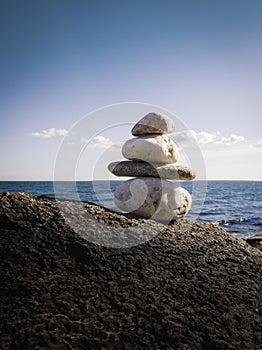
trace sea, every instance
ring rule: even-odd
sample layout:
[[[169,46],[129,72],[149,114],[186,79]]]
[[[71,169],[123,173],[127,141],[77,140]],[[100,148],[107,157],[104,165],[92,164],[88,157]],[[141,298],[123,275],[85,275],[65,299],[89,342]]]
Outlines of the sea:
[[[188,190],[192,196],[192,207],[186,217],[200,222],[212,222],[222,227],[232,234],[240,238],[245,239],[253,236],[257,234],[262,234],[262,181],[181,181],[180,185]],[[71,182],[63,181],[59,182],[45,181],[0,181],[0,192],[23,192],[39,196],[46,196],[52,198],[58,198],[72,200],[78,200],[91,202],[117,211],[113,198],[113,192],[122,181],[83,181]]]

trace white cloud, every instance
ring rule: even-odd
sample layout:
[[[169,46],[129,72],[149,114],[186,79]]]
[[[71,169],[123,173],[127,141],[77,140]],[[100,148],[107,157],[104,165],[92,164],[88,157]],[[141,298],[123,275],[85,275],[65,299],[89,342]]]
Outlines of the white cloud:
[[[192,143],[205,144],[212,142],[214,142],[219,134],[218,132],[214,133],[209,133],[204,131],[198,132],[196,132],[192,130],[182,130],[184,131],[174,133],[173,136],[174,136],[174,140],[178,143],[179,146],[183,147],[188,146]]]
[[[88,148],[89,147],[100,149],[106,149],[111,147],[118,148],[122,146],[117,144],[116,144],[108,138],[105,137],[100,135],[98,135],[91,139],[89,139],[81,138],[81,142],[85,144],[88,144]]]
[[[228,137],[223,137],[219,140],[215,142],[218,144],[225,144],[229,146],[231,145],[245,140],[246,139],[242,136],[234,134],[232,134]]]
[[[212,142],[214,142],[218,135],[218,133],[210,133],[202,131],[202,132],[195,133],[195,137],[198,144],[204,144]]]
[[[252,145],[251,144],[251,148],[262,148],[262,141],[260,141],[256,143]]]
[[[232,134],[228,137],[220,137],[220,132],[215,132],[211,133],[203,131],[199,132],[195,132],[194,130],[182,130],[184,131],[174,133],[173,136],[174,136],[174,140],[178,143],[179,146],[183,148],[184,147],[193,146],[194,141],[195,142],[200,145],[211,144],[223,144],[229,146],[245,140],[245,138],[244,137],[240,135]],[[256,147],[257,147],[262,147],[262,143],[261,141],[261,146],[259,142]]]
[[[57,136],[66,136],[68,132],[66,129],[60,129],[50,128],[46,130],[42,130],[41,132],[34,132],[30,134],[34,137],[35,137],[47,139],[47,138],[51,138]]]

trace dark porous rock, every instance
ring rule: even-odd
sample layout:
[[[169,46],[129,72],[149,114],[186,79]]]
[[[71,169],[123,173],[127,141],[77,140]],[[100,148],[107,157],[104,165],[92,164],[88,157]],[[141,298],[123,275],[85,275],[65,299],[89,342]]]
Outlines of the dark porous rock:
[[[178,165],[172,164],[167,164],[165,165],[156,163],[156,164],[139,161],[121,161],[117,162],[113,162],[108,165],[108,170],[117,176],[140,177],[152,177],[168,179],[187,180],[191,180],[195,178],[195,174],[189,167],[185,166]]]
[[[252,246],[260,250],[261,252],[262,250],[262,235],[260,234],[256,234],[258,235],[255,235],[246,239],[246,242]]]
[[[20,193],[12,194],[0,194],[0,258],[1,283],[0,288],[0,349],[157,349],[256,350],[261,349],[261,296],[262,254],[244,241],[236,238],[214,224],[191,222],[185,219],[166,226],[151,222],[149,231],[155,234],[151,240],[130,248],[108,248],[102,245],[96,245],[78,235],[68,224],[59,209],[60,204],[54,200]],[[116,236],[119,227],[137,229],[138,234],[143,235],[143,224],[150,221],[114,212],[90,203],[79,203],[64,200],[67,218],[85,217],[87,223],[85,233],[100,234],[92,225],[92,220],[99,222],[104,229],[100,236]]]

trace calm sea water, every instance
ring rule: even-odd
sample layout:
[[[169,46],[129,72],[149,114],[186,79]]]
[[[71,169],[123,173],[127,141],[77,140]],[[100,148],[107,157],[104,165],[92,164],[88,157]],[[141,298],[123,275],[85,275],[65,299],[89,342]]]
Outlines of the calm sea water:
[[[241,238],[246,238],[258,233],[262,235],[262,181],[210,181],[206,183],[199,181],[188,182],[184,181],[180,185],[185,188],[192,194],[193,202],[192,208],[187,216],[187,218],[199,221],[206,221],[216,223],[231,233]],[[45,195],[54,199],[55,194],[60,198],[88,201],[116,210],[113,200],[113,192],[122,181],[81,181],[76,183],[76,185],[72,182],[56,182],[54,192],[54,185],[52,181],[35,181],[31,182],[25,181],[0,181],[0,192],[6,191],[13,192],[24,192],[36,195]]]

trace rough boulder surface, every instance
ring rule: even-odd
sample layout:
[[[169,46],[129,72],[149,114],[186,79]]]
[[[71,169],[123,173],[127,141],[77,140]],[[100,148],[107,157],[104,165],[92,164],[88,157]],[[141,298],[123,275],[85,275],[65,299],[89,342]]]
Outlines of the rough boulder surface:
[[[261,252],[229,234],[217,226],[209,223],[194,223],[187,220],[172,223],[160,230],[160,224],[152,222],[151,229],[157,235],[146,243],[130,248],[108,248],[94,244],[82,238],[67,225],[60,213],[55,200],[18,193],[2,193],[0,197],[1,266],[0,303],[0,349],[175,349],[234,350],[261,349],[261,270],[262,256]],[[84,210],[105,226],[104,234],[114,235],[114,227],[138,227],[147,220],[128,215],[119,214],[89,203],[84,203]],[[78,203],[67,201],[68,216],[77,217]],[[180,231],[181,224],[188,228]]]

